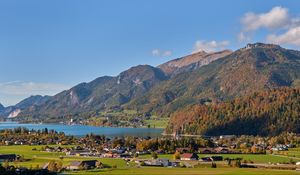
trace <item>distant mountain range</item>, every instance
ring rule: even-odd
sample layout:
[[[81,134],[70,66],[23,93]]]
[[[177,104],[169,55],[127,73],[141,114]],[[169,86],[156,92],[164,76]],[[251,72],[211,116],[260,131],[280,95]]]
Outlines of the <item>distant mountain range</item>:
[[[33,120],[45,120],[48,118],[55,118],[62,121],[65,116],[72,116],[96,114],[102,111],[114,110],[121,111],[125,109],[129,109],[136,110],[140,113],[155,114],[161,116],[168,116],[175,111],[189,105],[196,104],[218,103],[225,100],[229,100],[241,96],[251,94],[257,91],[266,90],[282,87],[300,87],[300,51],[285,49],[277,45],[258,43],[254,44],[249,44],[245,47],[233,52],[228,50],[214,53],[210,53],[200,52],[170,61],[155,67],[147,65],[140,65],[129,69],[121,73],[115,77],[106,76],[98,78],[91,82],[77,85],[68,90],[64,91],[53,96],[33,96],[25,100],[14,106],[11,106],[4,109],[0,107],[0,115],[3,117],[14,117],[20,120],[30,118]]]

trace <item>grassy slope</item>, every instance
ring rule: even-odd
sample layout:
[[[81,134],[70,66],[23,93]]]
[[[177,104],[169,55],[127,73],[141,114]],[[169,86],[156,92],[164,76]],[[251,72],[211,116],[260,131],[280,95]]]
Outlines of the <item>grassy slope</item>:
[[[146,126],[149,125],[150,125],[151,128],[165,128],[167,126],[169,119],[169,118],[158,117],[156,116],[152,116],[150,119],[146,120],[145,119]]]

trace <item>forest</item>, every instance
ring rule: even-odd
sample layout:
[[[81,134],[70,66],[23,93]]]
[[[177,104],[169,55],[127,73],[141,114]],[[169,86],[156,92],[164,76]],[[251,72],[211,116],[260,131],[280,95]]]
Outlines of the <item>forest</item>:
[[[300,88],[289,88],[285,87],[266,91],[257,92],[247,96],[236,98],[236,99],[216,104],[196,105],[189,106],[172,114],[171,119],[166,130],[167,133],[187,134],[196,134],[209,136],[214,135],[224,135],[228,134],[239,135],[251,135],[274,136],[284,132],[289,132],[300,133]]]

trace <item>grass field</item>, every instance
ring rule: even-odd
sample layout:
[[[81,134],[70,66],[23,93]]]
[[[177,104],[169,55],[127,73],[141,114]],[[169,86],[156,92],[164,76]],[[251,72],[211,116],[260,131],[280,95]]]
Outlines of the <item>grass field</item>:
[[[145,120],[146,126],[149,125],[150,125],[151,128],[165,128],[167,126],[168,120],[169,119],[163,118],[158,120],[154,119]]]
[[[101,161],[104,164],[112,166],[116,166],[117,168],[104,169],[100,170],[81,171],[75,172],[64,172],[64,174],[73,175],[106,174],[104,175],[156,175],[211,175],[270,175],[268,174],[277,175],[300,175],[298,172],[285,170],[285,171],[276,170],[254,169],[250,169],[228,168],[230,167],[223,168],[219,167],[215,169],[209,168],[163,168],[145,167],[137,168],[133,162],[128,168],[125,161],[121,159],[98,158],[97,160]],[[62,159],[58,158],[61,156],[64,156],[64,153],[54,153],[44,152],[38,151],[43,146],[0,146],[0,154],[10,153],[14,153],[19,155],[23,155],[25,159],[29,159],[30,161],[10,163],[16,166],[33,167],[41,167],[45,164],[51,160],[62,161],[65,166],[69,164],[71,161],[80,160],[94,159],[96,158],[73,157],[65,157]],[[223,155],[223,157],[242,157],[247,160],[251,160],[258,163],[276,162],[280,162],[289,161],[289,158],[285,157],[281,157],[270,155],[234,155]],[[172,159],[172,155],[158,155],[161,157]],[[148,158],[151,156],[147,155],[145,156],[141,156],[141,158]],[[33,151],[33,147],[37,149],[37,151]],[[206,155],[200,155],[201,157]]]
[[[282,156],[271,155],[269,154],[263,155],[245,154],[217,154],[224,157],[222,158],[243,158],[243,160],[250,160],[254,162],[255,163],[282,163],[289,162],[291,158]],[[159,158],[164,158],[173,159],[173,155],[171,154],[165,154],[163,155],[158,155]],[[211,154],[199,154],[197,155],[201,158],[202,157],[211,156]],[[143,155],[139,157],[142,158],[151,158],[151,155]],[[295,159],[296,161],[298,160],[296,159]]]
[[[299,175],[300,173],[295,171],[290,171],[284,170],[286,171],[276,170],[254,169],[249,169],[227,168],[218,168],[214,169],[206,168],[208,169],[202,168],[156,168],[145,167],[141,168],[134,168],[120,169],[98,170],[91,171],[73,172],[67,172],[64,174],[71,175],[92,175],[97,174],[102,175],[100,174],[111,175]]]
[[[293,157],[299,161],[300,161],[300,148],[291,148],[287,151],[281,151],[282,154],[290,157]]]
[[[0,146],[0,154],[6,154],[13,153],[15,154],[24,156],[25,159],[30,159],[29,161],[21,162],[16,162],[10,163],[13,165],[27,167],[35,167],[38,165],[40,168],[51,160],[60,161],[62,161],[65,166],[70,164],[71,161],[82,160],[86,160],[91,159],[95,160],[94,158],[76,157],[78,156],[70,157],[66,157],[64,153],[58,153],[44,152],[38,151],[44,146],[27,146],[23,145],[25,146]],[[126,163],[124,160],[120,159],[101,158],[95,159],[100,161],[105,164],[111,166],[115,165],[118,167],[122,168],[126,167]],[[32,151],[33,147],[37,149],[37,151]],[[60,158],[61,156],[65,157],[61,160]]]

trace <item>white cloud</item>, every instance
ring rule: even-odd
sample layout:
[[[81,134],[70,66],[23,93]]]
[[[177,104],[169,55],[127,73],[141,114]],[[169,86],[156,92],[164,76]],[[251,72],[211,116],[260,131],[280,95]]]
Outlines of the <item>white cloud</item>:
[[[153,49],[151,53],[152,53],[153,56],[160,56],[158,57],[164,56],[165,57],[173,55],[172,54],[172,52],[168,50]]]
[[[295,27],[288,29],[285,33],[277,35],[275,34],[271,34],[267,36],[267,41],[272,43],[279,44],[289,44],[293,45],[300,46],[300,25],[299,27]]]
[[[48,83],[43,83],[27,82],[13,81],[15,82],[10,82],[0,83],[0,92],[1,94],[14,95],[33,95],[37,94],[44,95],[54,95],[52,94],[67,89],[65,88],[69,88],[70,87],[62,84]]]
[[[257,30],[262,29],[266,29],[270,32],[267,36],[265,40],[267,42],[277,44],[285,44],[289,45],[300,46],[300,16],[293,16],[290,14],[288,9],[283,7],[278,6],[273,8],[268,12],[256,14],[252,12],[245,14],[241,21],[242,25],[242,31],[238,35],[239,41],[250,41],[251,39],[250,35],[253,35]]]
[[[222,41],[218,42],[214,40],[211,41],[199,40],[195,43],[193,50],[193,54],[194,53],[202,51],[209,52],[213,52],[226,49],[226,48],[229,44],[229,41]]]
[[[244,17],[243,17],[241,21],[243,25],[243,30],[246,31],[254,31],[261,28],[274,29],[284,28],[288,26],[291,22],[291,20],[288,13],[288,9],[278,6],[273,8],[268,12],[266,13],[256,14],[252,12],[246,13]]]
[[[0,83],[0,94],[1,100],[0,102],[6,105],[11,105],[16,103],[23,99],[32,95],[53,95],[59,92],[67,89],[71,87],[63,84],[51,83],[41,83],[29,82],[15,81],[11,81],[13,82],[8,82]]]

